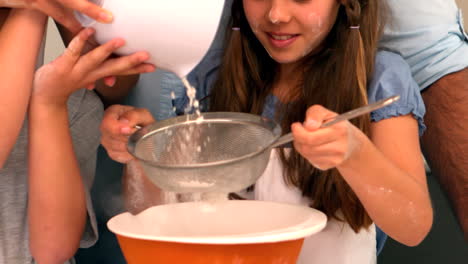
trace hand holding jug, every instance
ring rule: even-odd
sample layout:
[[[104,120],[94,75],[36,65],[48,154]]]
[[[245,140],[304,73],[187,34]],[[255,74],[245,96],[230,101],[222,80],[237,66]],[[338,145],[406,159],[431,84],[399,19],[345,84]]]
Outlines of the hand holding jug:
[[[80,13],[76,13],[77,18],[83,26],[95,28],[96,32],[95,38],[98,43],[104,43],[116,37],[120,37],[126,39],[126,45],[115,52],[120,55],[127,55],[139,51],[148,51],[151,57],[147,62],[174,73],[181,78],[185,77],[202,59],[208,50],[216,34],[224,5],[224,0],[205,0],[201,1],[187,0],[92,0],[90,1],[113,13],[114,19],[111,24],[102,24]]]

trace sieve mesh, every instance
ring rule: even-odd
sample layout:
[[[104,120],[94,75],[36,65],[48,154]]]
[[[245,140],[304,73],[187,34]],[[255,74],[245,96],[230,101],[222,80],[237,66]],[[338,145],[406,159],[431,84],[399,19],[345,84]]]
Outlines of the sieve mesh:
[[[143,128],[130,137],[128,148],[130,152],[140,161],[148,178],[161,188],[170,191],[182,193],[187,192],[228,192],[239,191],[251,185],[260,177],[268,162],[272,143],[278,139],[281,133],[280,127],[273,121],[252,114],[216,112],[212,113],[202,113],[202,120],[195,120],[197,116],[184,116],[168,119]]]
[[[136,155],[144,160],[164,166],[186,166],[207,164],[217,162],[237,159],[259,151],[266,147],[274,141],[275,137],[273,132],[265,127],[246,122],[238,122],[231,120],[207,120],[200,122],[190,122],[171,126],[160,130],[154,131],[146,135],[137,143],[135,151]]]

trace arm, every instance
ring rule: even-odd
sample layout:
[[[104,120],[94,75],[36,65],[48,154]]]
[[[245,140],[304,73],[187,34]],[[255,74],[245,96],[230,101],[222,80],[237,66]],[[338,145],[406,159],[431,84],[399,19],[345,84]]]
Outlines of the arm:
[[[427,234],[432,226],[433,214],[426,180],[426,176],[419,144],[418,127],[416,120],[412,116],[408,115],[384,120],[371,124],[371,140],[364,136],[362,147],[347,161],[337,168],[357,195],[371,217],[382,230],[396,240],[409,246],[414,246],[419,244]]]
[[[84,186],[81,178],[80,171],[72,146],[72,140],[68,128],[68,113],[65,106],[59,107],[48,107],[38,103],[33,98],[29,116],[30,132],[29,137],[30,141],[29,156],[30,161],[28,210],[30,235],[30,248],[32,256],[40,263],[62,263],[73,256],[79,245],[80,239],[84,229],[86,219],[85,194]]]
[[[133,74],[145,71],[149,66],[141,63],[150,56],[145,53],[138,53],[116,59],[105,59],[116,49],[124,45],[124,41],[120,39],[115,39],[81,56],[81,52],[86,41],[94,31],[90,29],[86,29],[79,33],[66,50],[63,55],[51,63],[42,67],[35,75],[33,89],[29,111],[29,172],[28,219],[30,239],[30,249],[33,256],[39,263],[62,263],[71,258],[78,248],[85,225],[86,217],[86,209],[84,185],[70,135],[67,104],[68,97],[75,91],[85,87],[92,88],[92,84],[98,79],[113,74]]]
[[[138,162],[135,161],[133,156],[129,154],[126,147],[129,135],[135,131],[135,125],[145,126],[155,122],[150,112],[144,109],[138,109],[131,106],[119,105],[111,105],[105,112],[101,125],[102,145],[105,147],[108,154],[114,160],[125,164],[123,171],[122,182],[122,188],[125,206],[126,209],[134,215],[152,206],[164,203],[164,192],[148,180],[143,169]]]
[[[415,246],[421,242],[430,230],[432,223],[432,210],[425,178],[425,173],[419,143],[417,121],[410,115],[395,117],[372,123],[371,130],[372,135],[371,140],[347,120],[326,128],[319,128],[323,121],[333,117],[333,113],[319,106],[313,106],[308,111],[305,125],[299,124],[293,124],[294,144],[297,150],[317,168],[327,169],[336,167],[342,176],[356,194],[370,216],[383,231],[401,243],[411,246]]]
[[[3,108],[0,112],[0,117],[3,127],[0,131],[0,168],[2,168],[14,145],[24,121],[31,91],[33,76],[38,55],[44,33],[46,21],[46,17],[37,11],[29,10],[11,10],[8,18],[1,29],[0,34],[0,71],[1,77],[0,92],[2,95],[0,98],[0,104]],[[8,9],[0,9],[0,20],[8,15]]]

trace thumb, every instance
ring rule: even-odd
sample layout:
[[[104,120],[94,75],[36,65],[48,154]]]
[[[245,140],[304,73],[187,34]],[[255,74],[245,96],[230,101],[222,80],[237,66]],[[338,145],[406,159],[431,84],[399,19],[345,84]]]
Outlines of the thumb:
[[[56,9],[59,10],[49,15],[54,18],[54,20],[63,26],[68,30],[74,35],[78,34],[83,28],[81,24],[75,17],[73,10],[65,8],[61,6]]]
[[[122,115],[127,111],[131,111],[134,107],[122,105],[113,105],[109,107],[108,107],[105,112],[101,123],[101,127],[100,128],[102,133],[110,133],[116,135],[121,134],[121,128],[126,125],[125,124],[121,124],[120,120]]]
[[[124,125],[121,130],[124,133],[128,134],[132,133],[136,130],[135,126],[145,126],[155,122],[155,120],[152,115],[147,109],[140,108],[136,108],[134,109],[126,112],[121,115],[119,121]]]
[[[111,119],[116,120],[122,119],[125,115],[125,113],[129,112],[135,109],[135,107],[124,105],[113,105],[109,107],[108,107],[105,112],[104,117],[107,118]]]
[[[310,107],[309,107],[306,113],[306,117],[303,126],[309,131],[313,131],[319,129],[322,124],[328,119],[332,116],[336,115],[335,114],[322,106],[318,105],[314,105]]]

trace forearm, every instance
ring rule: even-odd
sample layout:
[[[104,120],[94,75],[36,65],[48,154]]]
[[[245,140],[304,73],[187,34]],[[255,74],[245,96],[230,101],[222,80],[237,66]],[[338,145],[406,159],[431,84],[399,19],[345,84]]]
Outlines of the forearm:
[[[43,37],[46,20],[45,16],[35,11],[29,10],[11,10],[8,18],[0,31],[0,69],[1,77],[0,92],[2,95],[0,98],[0,104],[3,108],[0,112],[0,117],[3,127],[0,131],[0,168],[2,167],[15,143],[20,130],[23,124],[31,92],[33,78],[36,62]]]
[[[86,206],[84,185],[81,178],[79,166],[73,149],[72,140],[69,130],[69,123],[66,107],[48,107],[36,103],[33,98],[31,102],[29,113],[29,182],[28,211],[30,239],[30,249],[33,256],[39,264],[62,263],[73,256],[78,248],[79,244],[86,222]]]
[[[397,166],[376,147],[369,139],[365,138],[361,147],[354,156],[337,168],[340,172],[359,198],[369,215],[382,230],[396,240],[404,244],[412,246],[420,243],[429,230],[432,224],[432,210],[431,205],[428,201],[428,191],[424,184],[411,174],[416,173],[424,173],[422,162],[414,172],[409,172]]]

